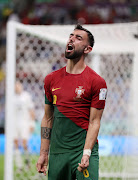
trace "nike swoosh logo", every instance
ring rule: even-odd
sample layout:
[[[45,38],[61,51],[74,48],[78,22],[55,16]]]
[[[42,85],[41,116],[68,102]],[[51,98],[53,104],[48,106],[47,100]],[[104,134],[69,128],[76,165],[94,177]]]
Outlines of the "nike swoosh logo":
[[[52,88],[52,91],[56,91],[57,90],[62,88]]]

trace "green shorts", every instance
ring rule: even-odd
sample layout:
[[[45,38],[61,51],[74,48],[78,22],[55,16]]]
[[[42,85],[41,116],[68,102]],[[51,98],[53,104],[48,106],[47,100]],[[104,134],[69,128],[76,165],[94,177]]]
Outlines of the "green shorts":
[[[98,180],[99,172],[99,160],[98,147],[98,143],[96,143],[92,151],[92,154],[89,161],[89,167],[82,172],[79,172],[77,169],[78,165],[81,161],[82,156],[82,152],[76,152],[57,154],[51,154],[49,158],[49,165],[48,176],[48,180]]]

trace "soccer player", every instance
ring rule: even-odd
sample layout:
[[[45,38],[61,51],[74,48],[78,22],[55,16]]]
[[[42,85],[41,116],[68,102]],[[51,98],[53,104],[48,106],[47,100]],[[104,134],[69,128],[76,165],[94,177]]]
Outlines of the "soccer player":
[[[20,144],[23,148],[25,156],[25,161],[27,166],[31,166],[29,164],[29,155],[27,143],[30,136],[33,131],[35,124],[35,117],[34,108],[34,104],[32,100],[31,96],[28,92],[23,90],[23,86],[22,85],[18,80],[15,85],[15,97],[14,101],[15,113],[15,117],[14,128],[15,126],[14,133],[14,137],[15,155],[15,160],[16,166],[20,169],[24,168],[23,167],[23,160],[21,157],[21,152],[19,148],[20,146]]]
[[[89,67],[86,65],[84,60],[87,54],[91,52],[94,44],[94,37],[88,30],[79,25],[78,24],[70,35],[66,46],[65,57],[68,59],[67,66],[60,69],[47,75],[44,82],[45,94],[45,111],[41,126],[41,143],[40,156],[36,165],[37,167],[37,171],[46,175],[48,163],[49,165],[48,172],[48,180],[88,180],[98,180],[99,155],[98,154],[98,142],[97,138],[100,126],[100,122],[105,104],[107,90],[106,81]],[[49,156],[49,164],[48,162],[48,154]]]

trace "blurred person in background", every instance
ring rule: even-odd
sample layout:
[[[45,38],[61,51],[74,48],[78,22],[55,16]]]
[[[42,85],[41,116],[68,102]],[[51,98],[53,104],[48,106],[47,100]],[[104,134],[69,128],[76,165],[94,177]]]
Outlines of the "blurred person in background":
[[[23,90],[23,86],[22,85],[18,80],[15,85],[15,117],[14,128],[15,126],[14,133],[14,137],[15,155],[15,160],[16,166],[20,169],[24,168],[23,167],[23,160],[21,156],[21,152],[20,145],[23,149],[23,150],[25,157],[25,162],[28,167],[30,166],[29,156],[28,145],[28,141],[32,132],[33,132],[35,125],[35,117],[34,108],[34,104],[32,100],[31,96],[28,92]]]

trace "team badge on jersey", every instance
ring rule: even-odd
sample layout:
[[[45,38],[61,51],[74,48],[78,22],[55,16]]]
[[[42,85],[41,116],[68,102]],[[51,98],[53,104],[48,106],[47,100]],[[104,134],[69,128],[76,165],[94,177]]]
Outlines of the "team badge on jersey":
[[[77,94],[76,98],[81,98],[81,95],[84,94],[85,89],[83,89],[83,86],[77,86],[79,87],[75,89],[75,93]]]
[[[106,100],[107,93],[107,89],[106,88],[102,88],[101,90],[100,88],[99,99],[100,100]]]

